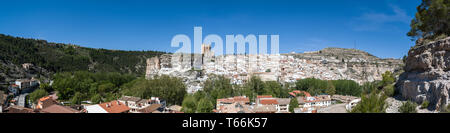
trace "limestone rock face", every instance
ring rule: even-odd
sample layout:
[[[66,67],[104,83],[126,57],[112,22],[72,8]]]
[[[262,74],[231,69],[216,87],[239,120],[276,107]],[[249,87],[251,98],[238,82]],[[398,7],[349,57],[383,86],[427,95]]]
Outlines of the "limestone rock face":
[[[368,82],[372,82],[378,80],[382,80],[382,74],[387,71],[396,72],[402,69],[403,62],[401,60],[388,58],[386,59],[379,58],[368,53],[367,52],[355,49],[337,48],[326,48],[319,51],[301,53],[299,54],[291,54],[297,59],[302,60],[306,60],[306,63],[300,63],[299,67],[303,69],[305,74],[307,75],[303,77],[315,77],[321,79],[327,80],[346,79],[353,80],[361,84]],[[310,64],[313,66],[310,68],[306,67]],[[316,71],[321,73],[313,73]],[[328,78],[327,75],[331,75]]]
[[[428,44],[419,46],[411,49],[408,54],[408,56],[404,68],[405,72],[399,76],[399,82],[397,82],[397,90],[401,93],[401,97],[421,103],[426,100],[430,102],[430,109],[437,110],[447,106],[449,98],[450,78],[450,37],[444,39],[432,42]]]

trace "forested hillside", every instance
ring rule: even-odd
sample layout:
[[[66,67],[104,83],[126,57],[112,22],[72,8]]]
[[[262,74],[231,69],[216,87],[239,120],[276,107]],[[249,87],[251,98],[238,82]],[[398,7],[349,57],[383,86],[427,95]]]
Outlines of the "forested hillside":
[[[14,79],[15,78],[29,78],[30,74],[26,70],[22,68],[22,64],[27,63],[33,64],[34,71],[31,75],[39,77],[51,75],[50,73],[73,71],[107,72],[115,72],[138,75],[139,76],[145,74],[146,58],[147,58],[163,54],[163,52],[149,51],[130,51],[112,50],[88,48],[69,44],[53,43],[42,40],[21,38],[0,34],[0,82],[4,83]]]

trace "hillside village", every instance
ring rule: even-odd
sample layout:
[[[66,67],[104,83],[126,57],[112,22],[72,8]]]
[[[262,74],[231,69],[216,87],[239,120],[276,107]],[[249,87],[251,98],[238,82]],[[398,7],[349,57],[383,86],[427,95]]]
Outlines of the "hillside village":
[[[200,56],[187,54],[167,54],[151,58],[147,60],[146,79],[150,78],[156,75],[169,75],[177,77],[182,77],[187,85],[189,93],[193,93],[201,89],[201,83],[208,79],[208,75],[221,75],[231,79],[233,84],[244,84],[251,76],[258,76],[264,81],[277,81],[286,84],[292,83],[299,79],[310,78],[316,78],[324,80],[337,80],[341,79],[357,81],[360,84],[381,80],[383,73],[387,71],[396,72],[402,69],[403,63],[401,60],[393,59],[380,59],[365,52],[353,49],[335,48],[327,48],[319,51],[300,53],[302,54],[286,54],[268,55],[264,54],[256,55],[224,55],[214,56],[214,51],[211,51],[211,45],[202,45],[202,52]]]

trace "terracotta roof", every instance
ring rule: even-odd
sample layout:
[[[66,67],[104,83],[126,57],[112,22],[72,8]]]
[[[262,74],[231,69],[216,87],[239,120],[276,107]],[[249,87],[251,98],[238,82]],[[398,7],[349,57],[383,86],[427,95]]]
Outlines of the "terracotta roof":
[[[41,110],[42,113],[78,113],[81,111],[76,110],[66,106],[63,106],[55,104],[53,105],[52,105],[48,107]]]
[[[289,92],[289,95],[296,97],[296,94],[292,93],[294,92]]]
[[[38,100],[38,104],[36,108],[40,109],[44,109],[50,106],[58,103],[58,102],[54,100],[51,96],[48,96],[46,97],[41,98]]]
[[[259,102],[260,104],[267,105],[273,105],[278,104],[278,103],[277,99],[260,99]]]
[[[121,113],[126,112],[130,109],[125,104],[121,103],[116,100],[113,101],[99,104],[99,106],[103,108],[103,109],[109,113]]]
[[[146,107],[142,109],[138,110],[138,112],[143,113],[154,113],[152,112],[157,111],[158,108],[161,107],[161,104],[153,104],[151,105]]]

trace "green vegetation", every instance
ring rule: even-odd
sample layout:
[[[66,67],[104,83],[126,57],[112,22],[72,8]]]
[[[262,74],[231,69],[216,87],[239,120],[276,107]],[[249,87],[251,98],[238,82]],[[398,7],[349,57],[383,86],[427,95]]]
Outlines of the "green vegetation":
[[[256,96],[259,95],[270,95],[274,97],[285,98],[289,97],[289,89],[279,83],[275,81],[269,81],[265,82],[260,79],[259,77],[254,76],[253,75],[248,82],[242,85],[237,86],[239,85],[234,86],[234,92],[235,96],[245,96],[249,97],[249,98],[252,102]]]
[[[145,67],[135,67],[140,65],[145,66],[146,59],[152,57],[163,54],[162,52],[148,51],[129,51],[111,50],[87,48],[71,45],[56,43],[50,43],[44,40],[28,39],[4,35],[0,33],[0,60],[8,60],[17,65],[25,63],[30,63],[44,68],[52,72],[68,72],[81,71],[104,72],[113,72],[126,73],[138,75],[142,75],[145,71]]]
[[[47,91],[43,89],[38,89],[29,94],[30,98],[31,101],[33,102],[37,102],[37,100],[41,98],[49,95]]]
[[[291,100],[289,106],[289,112],[294,112],[294,109],[299,107],[298,101],[297,98],[291,98]]]
[[[51,86],[47,83],[41,83],[39,88],[43,89],[48,92],[51,92],[55,90],[51,87],[53,86]]]
[[[102,98],[100,94],[96,94],[90,99],[93,104],[97,104],[101,102],[102,102]]]
[[[322,80],[314,78],[305,78],[307,79],[298,80],[296,83],[296,89],[299,90],[307,91],[308,92],[312,95],[327,94],[331,95],[335,94],[346,95],[358,96],[361,94],[362,90],[361,86],[357,83],[355,81],[349,80],[332,80],[330,81]]]
[[[400,106],[399,111],[401,113],[417,113],[416,106],[417,108],[417,104],[410,101],[406,101],[408,102],[402,104],[402,106]]]
[[[388,71],[386,71],[386,72],[382,74],[382,82],[381,80],[382,86],[385,86],[395,83],[395,77],[392,72]]]
[[[359,96],[361,94],[362,90],[361,86],[356,82],[352,80],[335,80],[331,82],[333,83],[333,84],[336,88],[336,94],[342,95],[346,95]]]
[[[197,107],[196,100],[193,95],[187,95],[182,102],[182,111],[186,113],[195,113],[197,109],[196,109]]]
[[[81,103],[84,98],[83,94],[79,93],[81,92],[76,92],[70,101],[72,105],[73,104],[79,104],[77,105],[81,104]]]
[[[93,73],[85,71],[78,71],[74,72],[68,72],[58,73],[54,75],[54,82],[52,88],[58,92],[59,99],[64,100],[69,100],[75,103],[81,103],[82,100],[90,100],[94,96],[98,94],[103,98],[108,99],[115,99],[120,97],[120,87],[125,84],[135,79],[136,77],[128,74],[110,73]]]
[[[386,95],[390,97],[393,97],[395,92],[394,85],[392,84],[386,86],[385,87],[384,85],[383,90],[385,94]]]
[[[350,112],[353,113],[385,113],[385,111],[388,106],[388,105],[385,101],[387,98],[388,97],[382,94],[384,93],[379,93],[373,92],[369,94],[363,94],[361,97],[361,102],[356,105]]]
[[[204,96],[205,95],[213,100],[214,104],[216,99],[224,98],[234,96],[233,86],[230,84],[231,80],[222,76],[215,76],[217,77],[212,76],[212,77],[205,81],[203,87]],[[201,91],[200,93],[202,93]]]
[[[394,74],[389,71],[386,71],[386,72],[382,74],[382,79],[384,80],[371,82],[366,83],[362,86],[363,90],[363,93],[368,94],[373,92],[377,93],[382,92],[387,96],[392,97],[395,95],[396,95],[395,88],[395,78]]]
[[[268,81],[264,83],[263,92],[259,94],[266,95],[270,95],[274,97],[284,97],[282,98],[288,97],[288,89],[283,89],[283,88],[280,83],[279,83],[275,81]]]
[[[214,108],[213,102],[207,98],[203,98],[199,100],[198,103],[196,110],[196,112],[205,113],[211,113]]]
[[[186,88],[181,79],[167,76],[162,76],[147,80],[143,78],[138,78],[130,74],[108,73],[95,73],[84,71],[78,71],[74,72],[67,72],[55,74],[52,88],[58,92],[59,99],[69,101],[73,104],[81,104],[81,101],[90,100],[94,103],[104,102],[115,100],[124,95],[134,96],[147,99],[154,97],[159,97],[167,101],[168,104],[181,104],[186,93]]]
[[[420,108],[423,109],[425,109],[429,107],[429,101],[425,100],[426,101],[423,101]]]
[[[446,0],[422,0],[422,4],[417,7],[417,12],[414,19],[412,20],[410,25],[411,29],[407,34],[407,35],[416,39],[419,38],[423,38],[427,40],[433,40],[445,37],[450,35],[450,14],[449,16],[450,8],[450,1]]]
[[[122,94],[132,96],[148,99],[152,97],[158,97],[163,99],[166,100],[167,104],[172,105],[178,104],[178,105],[182,104],[184,98],[187,93],[186,91],[186,87],[180,78],[163,75],[164,76],[158,76],[148,80],[143,78],[139,78],[128,83],[122,86],[123,90],[122,89]]]

